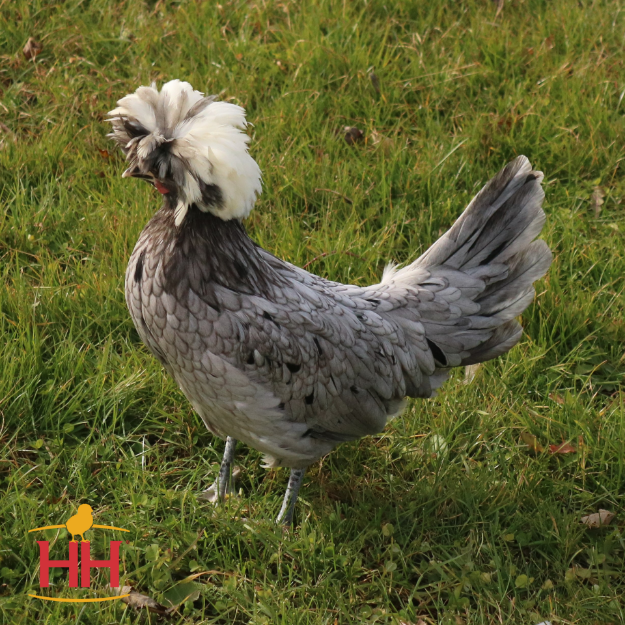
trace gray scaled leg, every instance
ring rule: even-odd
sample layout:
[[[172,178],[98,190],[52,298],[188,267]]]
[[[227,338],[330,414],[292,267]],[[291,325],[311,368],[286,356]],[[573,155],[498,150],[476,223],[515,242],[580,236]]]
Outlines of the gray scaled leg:
[[[305,471],[305,467],[304,469],[291,469],[289,480],[282,506],[276,521],[277,524],[283,523],[286,527],[292,525],[294,509]]]
[[[235,438],[227,437],[224,453],[217,479],[214,484],[202,493],[202,497],[212,503],[217,503],[225,499],[226,495],[234,493],[234,479],[232,475],[232,464],[234,459],[234,455],[237,443]]]

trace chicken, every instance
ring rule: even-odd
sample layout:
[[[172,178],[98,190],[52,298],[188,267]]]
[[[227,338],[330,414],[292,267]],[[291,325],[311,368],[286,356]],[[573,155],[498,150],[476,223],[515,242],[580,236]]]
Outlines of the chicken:
[[[174,80],[161,87],[141,87],[121,100],[110,114],[111,134],[126,156],[128,167],[122,176],[143,178],[163,195],[163,204],[140,234],[126,271],[126,300],[140,338],[174,378],[210,431],[227,442],[218,480],[209,491],[218,500],[228,492],[235,445],[240,440],[265,454],[265,467],[290,466],[291,475],[278,520],[290,523],[305,468],[341,443],[382,431],[389,420],[403,412],[407,397],[429,398],[447,377],[450,368],[484,362],[507,352],[520,340],[522,330],[516,319],[534,298],[533,283],[547,272],[552,255],[544,240],[535,240],[544,225],[542,173],[533,170],[524,155],[516,158],[486,184],[447,233],[405,268],[388,265],[379,284],[361,287],[332,282],[283,261],[256,245],[247,235],[241,220],[248,216],[261,189],[261,171],[249,153],[244,109],[200,94],[187,83]]]
[[[75,542],[75,535],[80,535],[83,542],[85,540],[84,533],[91,528],[93,524],[92,509],[90,505],[86,504],[80,505],[76,514],[70,517],[66,523],[66,527],[68,531],[72,536],[72,542]]]

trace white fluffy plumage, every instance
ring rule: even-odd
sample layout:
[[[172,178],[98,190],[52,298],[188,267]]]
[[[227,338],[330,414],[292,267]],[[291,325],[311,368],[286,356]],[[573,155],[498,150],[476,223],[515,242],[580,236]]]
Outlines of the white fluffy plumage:
[[[224,220],[247,218],[262,188],[260,168],[248,152],[249,137],[244,131],[247,125],[244,108],[231,103],[215,101],[215,96],[206,97],[186,82],[173,80],[163,85],[160,93],[154,84],[150,87],[142,86],[117,102],[117,107],[108,114],[114,130],[110,135],[123,149],[130,164],[126,175],[132,175],[131,170],[137,171],[144,176],[152,176],[156,179],[173,176],[177,183],[176,225],[180,226],[191,204],[196,204],[201,210],[209,211]],[[220,190],[221,201],[218,207],[203,200],[202,185],[215,185]]]

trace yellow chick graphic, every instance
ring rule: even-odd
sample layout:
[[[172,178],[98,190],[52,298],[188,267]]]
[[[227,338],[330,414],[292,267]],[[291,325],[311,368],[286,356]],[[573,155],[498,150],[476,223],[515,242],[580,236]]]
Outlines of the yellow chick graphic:
[[[92,509],[90,505],[86,504],[80,505],[76,514],[69,518],[66,523],[66,527],[70,534],[72,534],[72,542],[75,542],[75,535],[80,535],[82,541],[85,541],[84,532],[91,528],[93,524]]]

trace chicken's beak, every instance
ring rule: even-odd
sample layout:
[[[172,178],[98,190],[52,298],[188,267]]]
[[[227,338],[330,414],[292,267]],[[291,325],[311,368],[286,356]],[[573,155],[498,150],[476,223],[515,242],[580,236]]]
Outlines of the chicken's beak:
[[[147,180],[151,182],[153,179],[152,175],[142,173],[137,164],[132,166],[125,170],[122,175],[122,178],[134,177]]]
[[[127,169],[123,172],[122,177],[123,178],[133,177],[145,180],[152,184],[162,195],[169,193],[170,189],[157,180],[151,175],[142,173],[138,166],[139,165],[133,165]]]

